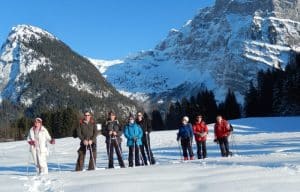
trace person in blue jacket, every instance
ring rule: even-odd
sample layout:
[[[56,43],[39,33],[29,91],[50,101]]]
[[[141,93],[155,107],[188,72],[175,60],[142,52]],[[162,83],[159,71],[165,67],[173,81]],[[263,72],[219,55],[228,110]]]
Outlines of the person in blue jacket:
[[[136,166],[140,166],[140,156],[139,154],[140,148],[142,145],[142,140],[143,132],[141,128],[135,121],[135,117],[132,115],[130,115],[128,123],[125,127],[124,130],[124,134],[127,139],[127,145],[129,148],[129,154],[128,159],[129,163],[129,167],[133,167],[133,155],[134,153],[135,165]]]
[[[194,137],[193,132],[192,126],[189,122],[189,118],[186,116],[185,115],[182,119],[182,123],[179,128],[179,130],[177,134],[177,141],[181,140],[181,145],[183,153],[184,160],[188,160],[188,152],[189,154],[190,160],[194,160],[194,156],[192,147],[193,135]]]

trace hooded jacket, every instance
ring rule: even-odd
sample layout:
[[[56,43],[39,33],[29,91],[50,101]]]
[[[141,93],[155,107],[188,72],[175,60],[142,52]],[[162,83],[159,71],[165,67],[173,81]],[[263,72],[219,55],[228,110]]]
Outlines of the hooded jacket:
[[[220,123],[216,122],[214,128],[215,138],[218,139],[226,137],[230,135],[230,128],[229,124],[226,120],[222,119]]]
[[[179,128],[179,130],[177,136],[177,141],[180,137],[180,139],[192,139],[193,137],[193,131],[192,126],[189,122],[188,124],[182,124]]]
[[[193,131],[195,136],[195,140],[200,142],[202,141],[206,141],[208,132],[208,128],[205,122],[203,121],[199,122],[201,123],[197,122],[193,125]]]
[[[130,123],[126,125],[124,129],[124,134],[127,139],[127,146],[130,147],[128,146],[132,146],[134,145],[134,141],[136,138],[136,144],[138,145],[142,145],[142,141],[141,139],[143,135],[143,132],[141,128],[138,124],[134,123],[132,124]]]
[[[83,142],[83,140],[92,140],[94,144],[96,144],[97,130],[95,123],[92,121],[87,122],[83,120],[80,121],[80,125],[77,129],[77,134],[79,139]]]
[[[29,133],[27,137],[27,141],[35,141],[35,145],[31,145],[30,147],[30,151],[35,150],[41,151],[39,152],[42,153],[46,153],[48,152],[47,143],[48,142],[51,140],[51,137],[49,133],[45,127],[44,126],[40,126],[42,127],[38,130],[34,130],[36,129],[33,127],[29,130]]]

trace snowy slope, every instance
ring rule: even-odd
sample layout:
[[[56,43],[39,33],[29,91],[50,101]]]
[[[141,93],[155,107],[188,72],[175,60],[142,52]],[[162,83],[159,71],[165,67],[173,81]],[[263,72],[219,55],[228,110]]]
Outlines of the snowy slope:
[[[273,68],[284,69],[289,61],[291,53],[299,49],[300,37],[299,38],[300,25],[299,10],[300,6],[299,2],[294,0],[290,1],[250,0],[245,1],[229,0],[216,0],[214,6],[201,9],[192,20],[187,21],[180,29],[171,29],[166,38],[159,43],[153,50],[139,52],[126,58],[115,65],[111,65],[100,71],[107,79],[111,83],[122,93],[133,96],[137,93],[146,97],[154,102],[161,101],[168,102],[173,99],[177,99],[185,96],[189,97],[198,93],[202,83],[215,92],[217,100],[223,100],[228,87],[237,92],[240,102],[250,80],[255,79],[258,71]],[[96,66],[102,66],[99,62]]]
[[[178,146],[176,140],[176,131],[169,131],[155,132],[151,134],[153,152],[159,164],[154,166],[107,170],[101,168],[107,167],[107,160],[103,136],[98,136],[98,160],[97,164],[98,170],[94,171],[73,172],[77,155],[76,151],[79,141],[72,138],[58,139],[55,148],[51,146],[52,152],[49,157],[49,163],[50,171],[49,175],[42,178],[35,177],[32,165],[29,166],[29,178],[27,174],[28,160],[28,147],[25,141],[6,143],[0,143],[1,150],[0,159],[0,191],[45,191],[49,192],[60,191],[122,191],[126,192],[151,191],[203,191],[207,192],[222,191],[250,191],[294,192],[299,191],[300,185],[299,181],[300,175],[300,131],[299,127],[300,117],[281,117],[277,118],[250,118],[231,121],[235,128],[234,136],[230,138],[232,150],[236,155],[228,158],[220,157],[218,146],[213,142],[212,125],[209,126],[210,130],[208,141],[208,158],[204,160],[197,160],[180,163]],[[124,158],[127,159],[128,150],[123,141]],[[57,169],[59,164],[61,172]]]

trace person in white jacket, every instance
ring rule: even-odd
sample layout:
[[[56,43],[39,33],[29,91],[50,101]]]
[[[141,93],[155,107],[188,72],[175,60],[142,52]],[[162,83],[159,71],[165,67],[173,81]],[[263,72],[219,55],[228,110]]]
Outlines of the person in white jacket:
[[[34,124],[29,131],[28,135],[27,140],[30,146],[30,151],[32,155],[34,163],[36,167],[37,173],[42,175],[44,174],[48,174],[47,158],[48,152],[47,146],[47,142],[50,142],[51,144],[55,144],[55,140],[51,138],[50,134],[49,133],[46,128],[42,125],[42,119],[40,118],[36,118],[34,122]]]

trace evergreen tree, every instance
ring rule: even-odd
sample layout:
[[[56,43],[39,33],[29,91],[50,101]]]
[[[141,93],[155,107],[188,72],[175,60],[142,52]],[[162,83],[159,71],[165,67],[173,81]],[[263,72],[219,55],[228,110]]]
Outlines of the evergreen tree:
[[[153,110],[152,115],[152,122],[151,120],[153,130],[164,130],[165,128],[163,120],[161,114],[159,110]]]
[[[244,109],[246,117],[252,117],[259,116],[260,112],[259,99],[258,91],[257,90],[254,86],[252,82],[250,82],[249,89],[245,96],[244,101],[245,99]]]
[[[241,117],[241,107],[238,103],[235,96],[234,92],[229,89],[228,90],[225,100],[223,104],[220,104],[220,112],[222,112],[223,116],[227,119],[236,119]]]

